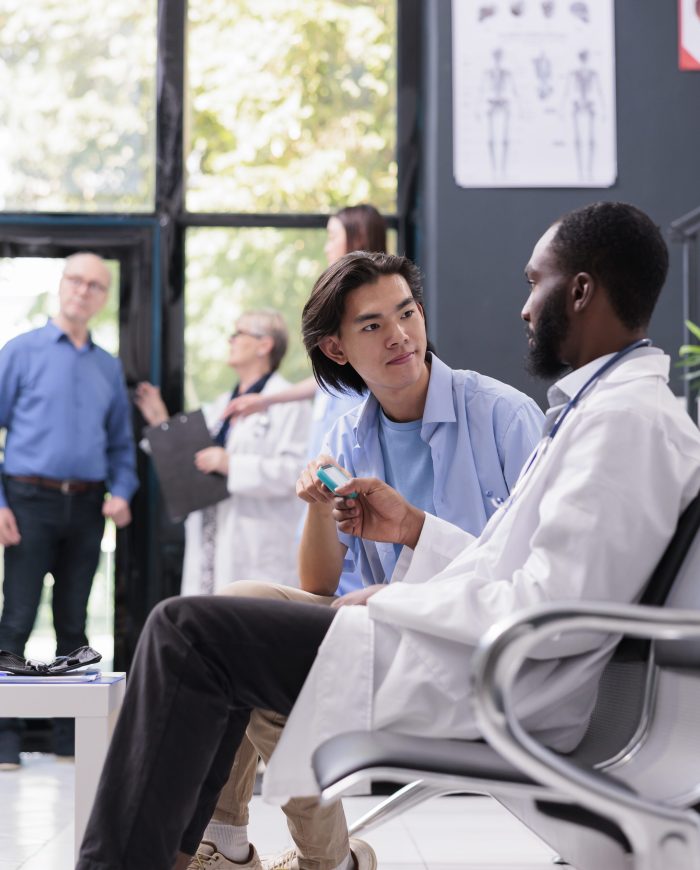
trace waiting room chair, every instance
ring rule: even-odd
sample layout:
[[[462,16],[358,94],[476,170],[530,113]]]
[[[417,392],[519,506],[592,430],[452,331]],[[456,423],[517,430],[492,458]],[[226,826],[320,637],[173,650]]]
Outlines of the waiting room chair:
[[[324,802],[336,799],[351,786],[368,779],[406,784],[351,826],[355,836],[434,796],[460,792],[491,795],[578,870],[700,870],[700,820],[692,807],[700,801],[700,540],[700,495],[687,508],[638,605],[591,603],[547,605],[526,610],[492,628],[474,655],[472,675],[476,711],[486,742],[413,737],[384,731],[344,733],[324,743],[314,755],[314,767]],[[625,635],[603,672],[596,704],[586,735],[573,752],[565,756],[551,751],[526,734],[513,711],[512,692],[520,666],[534,647],[565,630]]]

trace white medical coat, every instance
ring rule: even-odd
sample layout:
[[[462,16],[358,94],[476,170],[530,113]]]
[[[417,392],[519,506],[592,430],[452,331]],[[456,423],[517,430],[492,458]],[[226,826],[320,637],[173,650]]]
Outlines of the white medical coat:
[[[228,433],[225,448],[229,456],[228,489],[231,495],[216,506],[216,535],[214,577],[215,590],[237,580],[254,580],[298,585],[296,530],[305,506],[295,493],[296,482],[305,464],[311,412],[310,401],[274,404],[267,411],[247,416],[234,422]],[[182,586],[182,594],[200,594],[202,511],[189,514],[185,524],[186,540]],[[230,394],[224,394],[203,410],[210,431],[216,431],[222,413],[230,399]],[[275,372],[265,384],[263,394],[278,392],[289,387],[289,382]]]
[[[505,506],[493,516],[478,539],[435,517],[428,516],[415,551],[404,547],[391,584],[371,598],[367,607],[345,607],[335,617],[269,765],[262,792],[268,800],[281,804],[289,795],[314,795],[318,790],[310,765],[312,750],[329,737],[349,730],[386,729],[408,734],[472,739],[480,737],[470,705],[470,655],[484,631],[502,618],[536,603],[593,600],[628,602],[635,601],[674,531],[678,516],[700,488],[700,433],[667,387],[669,358],[646,348],[631,355],[601,377],[566,419],[546,449],[542,442],[531,465],[525,469]],[[599,677],[615,641],[589,635],[553,641],[524,667],[519,683],[519,715],[528,729],[555,749],[570,750],[581,739],[594,703]],[[597,360],[562,379],[557,386],[571,397],[604,360]]]

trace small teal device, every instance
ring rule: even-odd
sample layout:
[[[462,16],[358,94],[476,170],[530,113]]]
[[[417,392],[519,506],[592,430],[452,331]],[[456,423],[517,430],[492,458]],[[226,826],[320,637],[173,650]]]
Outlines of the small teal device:
[[[349,475],[338,467],[332,464],[324,464],[317,469],[317,476],[331,492],[335,492],[336,488],[344,484],[351,479]],[[354,492],[344,497],[347,498],[356,498],[358,493]]]

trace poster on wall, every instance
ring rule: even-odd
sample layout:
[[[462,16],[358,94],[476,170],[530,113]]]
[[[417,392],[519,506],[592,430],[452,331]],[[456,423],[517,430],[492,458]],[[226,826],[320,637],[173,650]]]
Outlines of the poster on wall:
[[[700,70],[700,0],[679,0],[679,66],[681,70]]]
[[[615,183],[617,172],[614,30],[614,0],[452,0],[453,46],[454,173],[457,185],[474,188],[557,187],[609,187]]]

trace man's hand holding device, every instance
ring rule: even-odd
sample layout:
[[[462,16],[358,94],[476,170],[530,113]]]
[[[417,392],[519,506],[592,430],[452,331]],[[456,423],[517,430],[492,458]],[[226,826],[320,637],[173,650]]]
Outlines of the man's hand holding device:
[[[424,523],[425,513],[412,505],[395,490],[383,481],[376,478],[352,478],[336,488],[332,515],[341,531],[365,539],[400,544],[415,548]]]
[[[333,458],[327,455],[321,455],[309,463],[300,476],[296,488],[297,496],[315,508],[330,516],[334,499],[333,490],[336,486],[329,486],[319,474],[319,469],[325,469],[323,475],[326,480],[332,481],[327,470],[331,467],[339,476],[338,481],[346,482],[350,476],[337,466]]]

